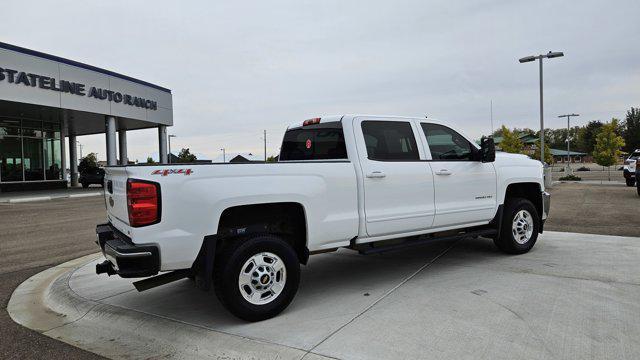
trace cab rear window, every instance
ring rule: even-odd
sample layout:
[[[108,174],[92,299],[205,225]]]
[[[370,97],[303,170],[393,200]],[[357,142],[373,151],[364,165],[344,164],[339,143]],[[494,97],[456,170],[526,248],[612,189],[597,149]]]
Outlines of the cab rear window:
[[[343,130],[340,122],[331,122],[291,129],[285,133],[279,159],[281,161],[308,160],[331,160],[348,159],[347,154]]]

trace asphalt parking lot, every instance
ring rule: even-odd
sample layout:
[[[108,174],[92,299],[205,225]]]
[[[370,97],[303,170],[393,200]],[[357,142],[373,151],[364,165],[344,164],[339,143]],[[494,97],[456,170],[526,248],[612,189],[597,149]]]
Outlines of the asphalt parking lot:
[[[326,347],[338,348],[343,335],[349,335],[357,347],[335,356],[350,358],[353,350],[372,348],[384,355],[387,349],[428,349],[437,357],[487,357],[499,343],[515,346],[524,353],[549,357],[533,350],[537,346],[549,346],[558,353],[587,346],[591,350],[582,357],[638,358],[637,346],[627,336],[639,337],[637,301],[640,271],[635,264],[640,264],[636,239],[580,237],[561,241],[546,241],[545,235],[531,253],[520,257],[510,257],[497,253],[488,241],[460,242],[439,259],[426,267],[407,283],[388,294],[387,292],[430,261],[440,248],[427,249],[417,257],[411,253],[388,254],[379,258],[363,257],[348,253],[318,256],[305,270],[304,285],[312,295],[298,297],[291,311],[273,321],[285,321],[288,316],[310,316],[305,310],[314,305],[314,296],[324,299],[323,309],[336,309],[337,313],[319,312],[311,330],[283,331],[298,349],[318,343],[312,353],[328,354]],[[11,340],[0,342],[0,358],[39,358],[43,357],[88,358],[97,356],[22,327],[12,322],[5,310],[13,289],[29,277],[61,262],[95,252],[93,227],[104,218],[102,198],[95,197],[20,204],[0,204],[0,225],[4,230],[0,236],[0,293],[3,309],[0,315],[0,337]],[[581,184],[562,184],[554,187],[551,214],[546,230],[570,231],[640,236],[638,227],[628,227],[628,218],[640,200],[633,189],[622,186],[589,186]],[[174,316],[196,317],[202,321],[196,328],[223,334],[236,334],[252,338],[251,329],[257,327],[239,323],[221,310],[215,299],[195,291],[187,280],[144,294],[128,293],[109,297],[111,301],[127,301],[138,315],[143,305],[154,299],[160,304],[162,297],[189,299],[209,310],[191,310],[169,309]],[[463,334],[479,353],[452,352],[445,349],[446,339],[455,334]],[[419,311],[396,317],[398,311],[384,312],[397,305],[414,306],[408,299],[421,297]],[[335,319],[328,324],[347,323],[354,310],[360,316],[342,329],[318,326],[324,318]],[[541,305],[523,306],[530,301],[541,297],[552,299]],[[372,344],[359,334],[375,333],[377,337]],[[337,330],[341,336],[329,336],[321,344],[319,334],[330,334]],[[74,290],[92,297],[91,287]],[[509,316],[502,307],[491,302],[503,304],[516,313]],[[117,279],[103,277],[100,281],[112,280],[120,286],[128,286]],[[88,277],[91,271],[86,269],[74,273]],[[326,273],[336,261],[339,265],[327,277]],[[408,331],[415,328],[427,330],[416,335]],[[468,332],[459,326],[471,326],[475,333]],[[451,326],[432,327],[443,321]],[[394,269],[387,279],[385,269]],[[266,341],[264,336],[257,336],[258,342]],[[518,335],[509,338],[507,330]],[[469,322],[451,322],[468,318]]]

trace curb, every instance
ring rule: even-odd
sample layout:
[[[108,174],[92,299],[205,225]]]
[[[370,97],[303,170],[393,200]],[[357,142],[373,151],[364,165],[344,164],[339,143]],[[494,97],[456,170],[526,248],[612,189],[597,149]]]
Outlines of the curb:
[[[46,196],[39,196],[20,198],[21,197],[16,198],[0,199],[0,203],[20,203],[41,201],[45,201],[57,199],[74,198],[80,198],[98,196],[102,196],[103,192],[102,191],[98,192],[85,193],[71,194],[60,195]]]
[[[9,300],[7,311],[14,322],[50,337],[108,358],[120,359],[143,358],[164,358],[269,359],[331,359],[321,355],[282,345],[225,333],[182,322],[98,302],[81,297],[70,288],[68,282],[73,273],[79,268],[101,256],[97,253],[79,258],[48,269],[33,276],[18,286]]]

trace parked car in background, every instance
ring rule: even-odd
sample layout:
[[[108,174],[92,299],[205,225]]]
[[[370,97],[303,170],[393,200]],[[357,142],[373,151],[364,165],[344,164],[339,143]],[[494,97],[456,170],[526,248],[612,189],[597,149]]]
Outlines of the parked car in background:
[[[637,162],[640,157],[640,149],[636,149],[624,162],[623,169],[623,175],[625,179],[627,186],[635,186],[637,178],[636,174]]]
[[[91,168],[84,171],[80,173],[79,183],[81,184],[83,188],[88,188],[90,185],[95,184],[99,185],[104,186],[104,182],[105,172],[104,168]]]
[[[493,238],[497,248],[509,254],[524,254],[533,247],[547,217],[550,198],[544,187],[542,164],[522,154],[496,153],[492,138],[483,138],[480,145],[446,124],[429,119],[386,116],[346,115],[311,119],[291,125],[285,132],[278,163],[187,164],[107,166],[105,195],[107,224],[97,225],[98,242],[107,260],[96,265],[96,272],[125,277],[149,277],[164,271],[168,273],[133,283],[139,291],[186,277],[195,278],[197,285],[204,289],[214,288],[217,296],[230,312],[245,320],[256,321],[273,317],[286,308],[296,294],[300,277],[300,264],[306,264],[310,255],[346,248],[365,254],[373,254],[432,241],[482,236]]]

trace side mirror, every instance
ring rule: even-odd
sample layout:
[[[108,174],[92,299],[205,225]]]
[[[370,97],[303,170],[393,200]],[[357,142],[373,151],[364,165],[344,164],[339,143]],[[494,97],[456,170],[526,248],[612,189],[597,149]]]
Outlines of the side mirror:
[[[495,162],[495,144],[493,138],[482,137],[481,142],[480,157],[480,161],[484,163],[491,162]]]

